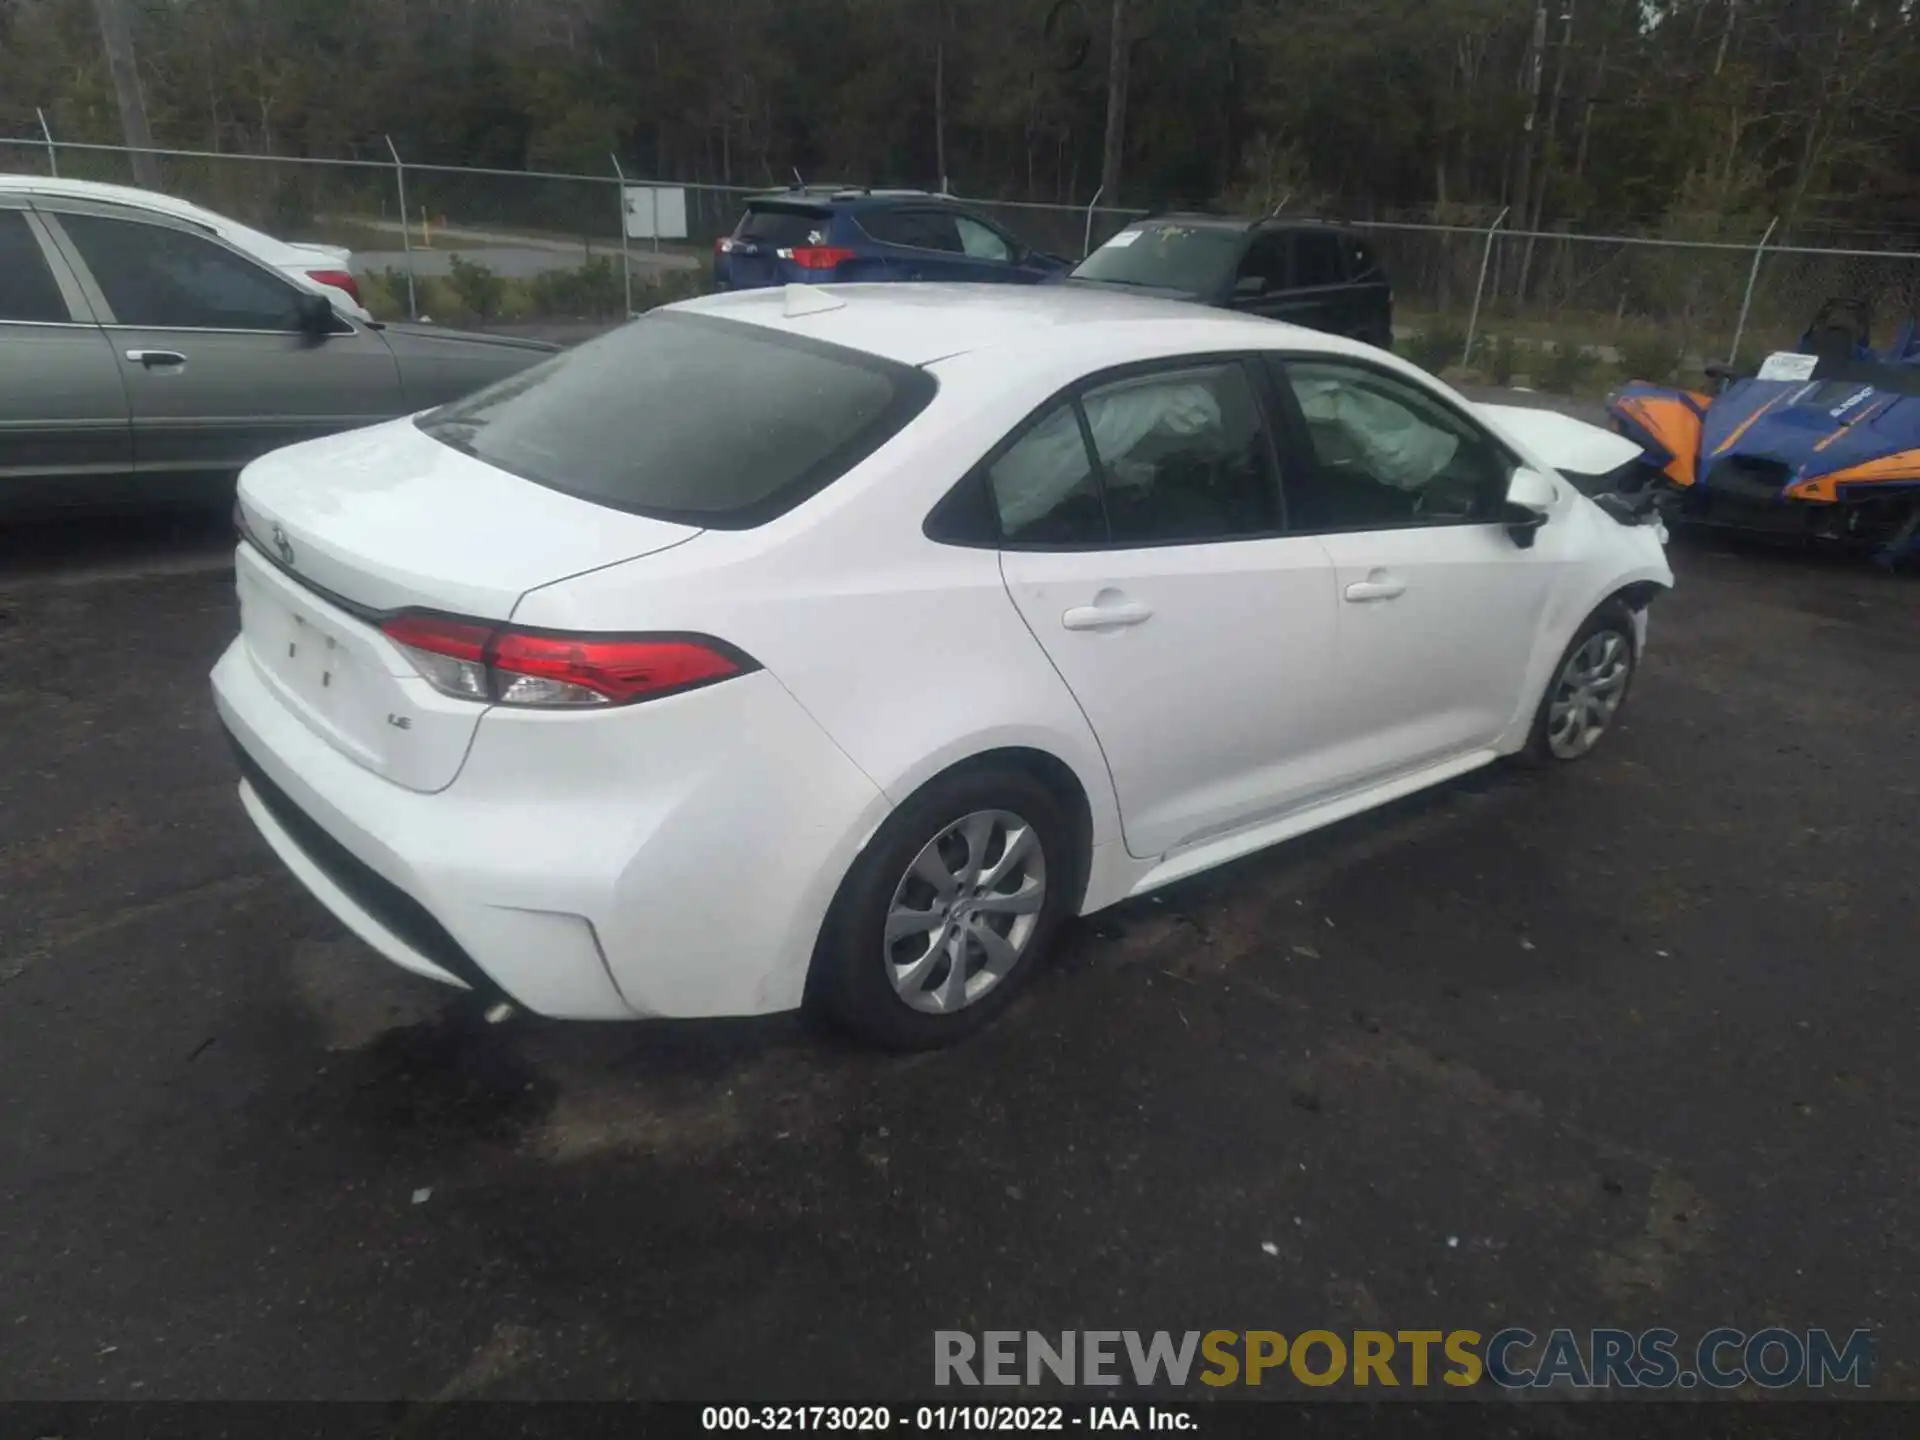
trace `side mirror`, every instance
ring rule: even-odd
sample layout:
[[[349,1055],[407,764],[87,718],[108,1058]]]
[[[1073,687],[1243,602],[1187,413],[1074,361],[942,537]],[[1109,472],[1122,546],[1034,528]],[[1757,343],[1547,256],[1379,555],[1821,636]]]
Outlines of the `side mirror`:
[[[1237,298],[1247,298],[1256,297],[1265,293],[1267,289],[1267,283],[1264,277],[1257,275],[1249,275],[1237,278],[1233,288],[1233,295]]]
[[[1737,377],[1734,367],[1726,362],[1710,361],[1703,366],[1703,372],[1708,379],[1723,382],[1729,382]]]
[[[303,291],[297,295],[295,313],[299,331],[310,338],[322,339],[333,332],[335,318],[332,305],[324,295]]]
[[[1508,530],[1515,543],[1522,548],[1531,548],[1538,528],[1546,523],[1550,512],[1559,495],[1559,489],[1553,479],[1539,471],[1522,466],[1511,475],[1505,499],[1509,517]]]

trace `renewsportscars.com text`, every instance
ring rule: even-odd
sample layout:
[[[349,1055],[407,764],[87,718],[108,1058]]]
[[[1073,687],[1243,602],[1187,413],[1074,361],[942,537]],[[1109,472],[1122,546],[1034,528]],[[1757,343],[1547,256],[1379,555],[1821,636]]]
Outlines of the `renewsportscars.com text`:
[[[934,1332],[934,1380],[937,1387],[1030,1386],[1050,1381],[1067,1385],[1152,1387],[1293,1385],[1398,1388],[1497,1386],[1504,1389],[1651,1390],[1871,1386],[1875,1361],[1871,1333],[1859,1328],[1840,1336],[1827,1330],[1713,1328],[1689,1343],[1672,1329],[1543,1330],[1509,1327],[1487,1334],[1474,1330],[1232,1331]]]

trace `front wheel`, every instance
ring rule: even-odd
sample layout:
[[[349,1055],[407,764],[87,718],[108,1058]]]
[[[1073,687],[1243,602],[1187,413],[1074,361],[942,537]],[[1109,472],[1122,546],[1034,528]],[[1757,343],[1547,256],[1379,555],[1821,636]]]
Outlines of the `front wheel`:
[[[1576,761],[1589,755],[1611,727],[1626,698],[1636,664],[1633,620],[1626,608],[1616,603],[1603,607],[1585,622],[1565,651],[1543,697],[1523,757],[1540,763]]]
[[[1052,792],[1025,771],[981,768],[941,776],[908,800],[880,828],[847,875],[821,934],[809,982],[809,1002],[826,1016],[863,1039],[891,1049],[928,1049],[951,1043],[981,1028],[1005,1008],[1033,972],[1058,925],[1076,902],[1081,858],[1075,853],[1072,829]]]

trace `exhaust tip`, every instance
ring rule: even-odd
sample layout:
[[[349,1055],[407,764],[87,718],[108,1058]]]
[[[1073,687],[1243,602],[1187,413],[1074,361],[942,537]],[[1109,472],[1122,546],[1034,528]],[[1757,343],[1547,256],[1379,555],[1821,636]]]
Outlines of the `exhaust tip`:
[[[518,1009],[512,1004],[502,1001],[489,1006],[484,1013],[484,1020],[491,1025],[502,1024],[518,1015]]]

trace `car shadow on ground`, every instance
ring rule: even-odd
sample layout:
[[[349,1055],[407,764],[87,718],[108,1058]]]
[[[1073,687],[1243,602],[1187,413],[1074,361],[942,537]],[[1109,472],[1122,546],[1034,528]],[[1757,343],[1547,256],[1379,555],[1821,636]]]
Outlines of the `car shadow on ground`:
[[[27,583],[82,584],[100,580],[128,580],[217,569],[230,563],[233,541],[230,507],[222,505],[148,513],[94,514],[65,517],[35,517],[0,522],[0,589]]]

